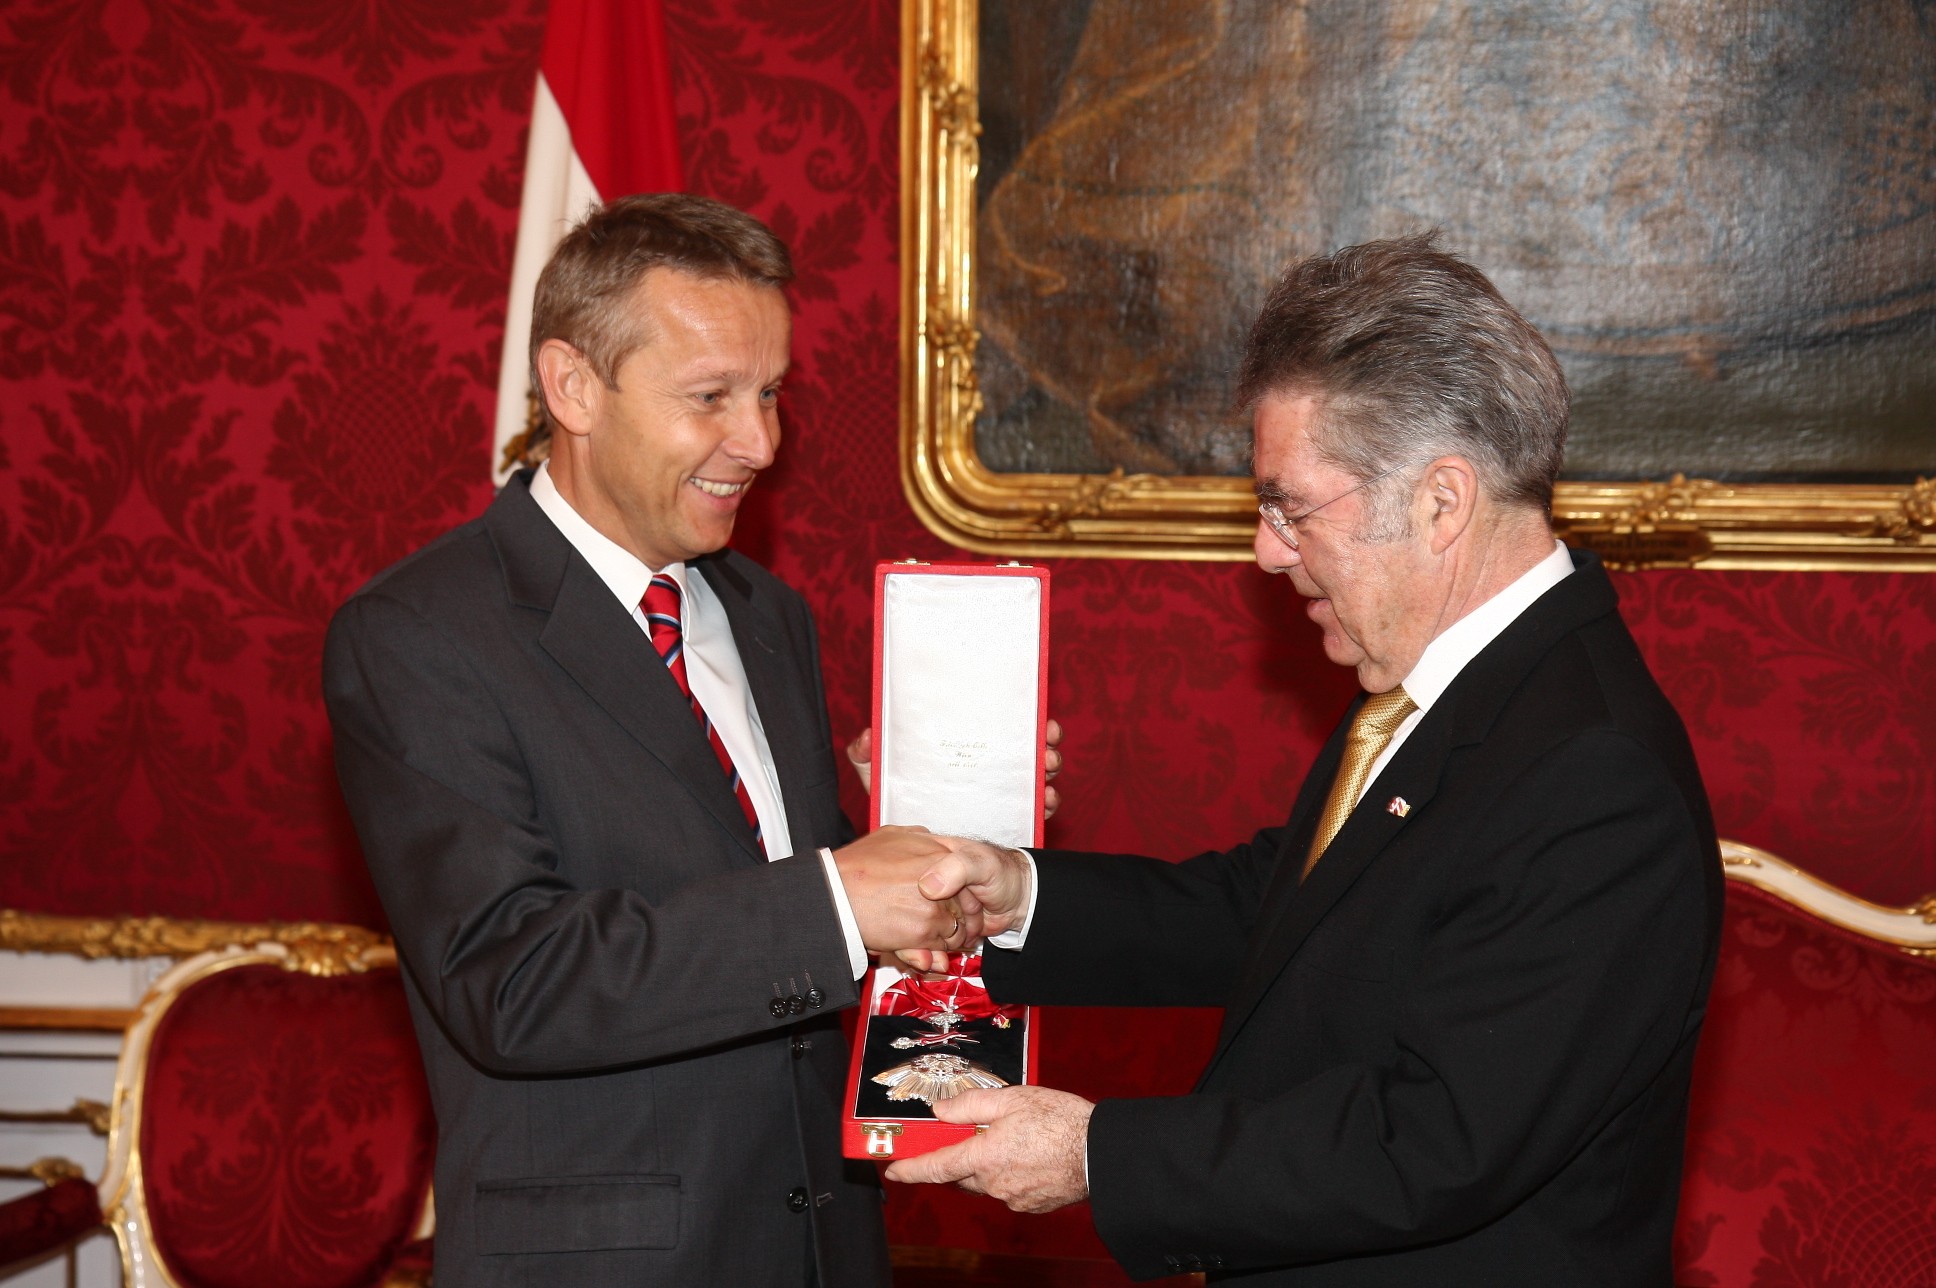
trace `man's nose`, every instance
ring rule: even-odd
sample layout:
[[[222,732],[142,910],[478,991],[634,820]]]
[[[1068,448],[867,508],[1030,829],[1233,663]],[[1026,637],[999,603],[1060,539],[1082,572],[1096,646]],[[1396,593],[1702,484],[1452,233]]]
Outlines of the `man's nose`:
[[[1299,552],[1279,535],[1273,526],[1260,515],[1257,520],[1253,541],[1253,552],[1257,565],[1266,573],[1280,573],[1300,562]]]
[[[756,402],[735,416],[732,431],[726,444],[727,453],[734,460],[750,469],[761,470],[771,465],[776,457],[780,438],[780,429],[777,411],[769,407],[760,407]]]

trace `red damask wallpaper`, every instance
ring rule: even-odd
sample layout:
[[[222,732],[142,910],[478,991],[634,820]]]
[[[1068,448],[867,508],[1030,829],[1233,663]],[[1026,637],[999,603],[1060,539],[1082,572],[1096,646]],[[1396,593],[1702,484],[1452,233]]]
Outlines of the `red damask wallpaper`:
[[[1928,1074],[1936,1059],[1936,963],[1835,929],[1756,889],[1737,885],[1730,889],[1720,957],[1693,1081],[1675,1279],[1680,1288],[1905,1287],[1936,1282],[1936,1086]]]
[[[376,912],[333,788],[316,678],[326,619],[348,588],[487,501],[488,407],[541,14],[484,3],[469,12],[256,0],[42,1],[9,5],[0,21],[0,380],[0,681],[8,693],[0,740],[1,904],[74,911],[373,919]]]
[[[336,794],[315,675],[332,607],[366,576],[487,503],[488,426],[543,0],[352,5],[286,0],[14,0],[0,24],[0,693],[0,905],[66,912],[380,920]],[[864,721],[874,560],[951,554],[918,526],[900,494],[897,469],[898,0],[666,0],[689,183],[765,217],[796,248],[797,366],[785,396],[789,444],[747,517],[742,545],[804,590],[819,615],[837,729]],[[1910,576],[1685,573],[1622,576],[1627,616],[1695,735],[1725,835],[1767,847],[1871,899],[1901,904],[1936,888],[1936,578]],[[1282,816],[1303,766],[1348,698],[1350,677],[1325,664],[1285,588],[1246,567],[1069,560],[1057,563],[1051,686],[1070,761],[1053,842],[1181,856]],[[1208,1019],[1072,1013],[1044,1056],[1049,1080],[1092,1094],[1184,1090]],[[1080,1211],[1032,1223],[946,1196],[896,1201],[897,1238],[1024,1251],[1093,1251]]]

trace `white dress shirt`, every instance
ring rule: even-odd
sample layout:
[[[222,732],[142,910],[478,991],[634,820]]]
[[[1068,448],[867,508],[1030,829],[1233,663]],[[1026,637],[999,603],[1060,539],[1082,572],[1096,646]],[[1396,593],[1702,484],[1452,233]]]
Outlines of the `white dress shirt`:
[[[1362,799],[1400,747],[1465,667],[1538,599],[1575,570],[1567,547],[1556,539],[1553,551],[1512,583],[1447,628],[1427,645],[1416,664],[1400,685],[1418,708],[1401,723],[1368,773],[1358,799]]]
[[[769,858],[788,857],[794,852],[780,787],[764,730],[725,611],[703,576],[692,576],[683,561],[655,571],[592,526],[565,500],[550,477],[547,463],[539,465],[530,487],[532,498],[620,601],[649,640],[651,632],[640,603],[654,575],[668,575],[680,588],[684,655],[691,691],[712,722],[739,773],[760,824],[763,843]],[[819,851],[846,942],[855,979],[865,973],[866,955],[850,903],[830,850]]]

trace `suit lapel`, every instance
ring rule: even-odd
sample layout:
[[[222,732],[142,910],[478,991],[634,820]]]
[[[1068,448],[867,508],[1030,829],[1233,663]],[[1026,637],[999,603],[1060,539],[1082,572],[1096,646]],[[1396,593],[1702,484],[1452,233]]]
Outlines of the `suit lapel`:
[[[528,478],[521,476],[510,481],[486,517],[506,572],[507,591],[514,602],[548,614],[537,634],[538,643],[591,699],[646,751],[662,763],[733,838],[749,860],[763,860],[750,828],[690,705],[644,633],[604,583],[529,497]]]
[[[1227,1005],[1217,1048],[1202,1077],[1207,1080],[1256,1007],[1319,923],[1434,795],[1455,741],[1449,721],[1433,719],[1440,711],[1429,713],[1367,790],[1308,877],[1300,883],[1297,877],[1341,758],[1343,735],[1363,701],[1355,702],[1327,750],[1306,781],[1323,785],[1308,803],[1300,800],[1307,816],[1303,825],[1289,829],[1286,852],[1281,856],[1265,915],[1260,919],[1244,974]],[[1385,804],[1394,796],[1403,796],[1412,808],[1405,818],[1389,812]]]
[[[1306,881],[1297,882],[1301,861],[1340,761],[1345,732],[1364,700],[1355,701],[1308,775],[1293,822],[1280,861],[1256,929],[1248,965],[1228,1004],[1216,1051],[1198,1084],[1208,1079],[1256,1007],[1320,922],[1436,794],[1446,769],[1459,748],[1482,741],[1519,682],[1563,636],[1617,607],[1617,597],[1594,555],[1575,552],[1576,573],[1548,591],[1488,645],[1463,670],[1372,783]],[[1405,817],[1389,812],[1388,802],[1401,796],[1410,807]]]
[[[1365,701],[1362,693],[1351,705],[1306,774],[1284,833],[1285,840],[1253,930],[1253,941],[1258,941],[1285,911],[1288,904],[1299,892],[1302,861],[1310,845],[1341,762],[1350,724]]]
[[[762,603],[749,582],[721,555],[694,562],[725,609],[782,794],[791,839],[795,853],[815,841],[813,821],[801,789],[824,775],[825,766],[814,763],[826,753],[825,739],[820,736],[811,701],[803,700],[799,671],[793,664],[783,625],[767,605]]]

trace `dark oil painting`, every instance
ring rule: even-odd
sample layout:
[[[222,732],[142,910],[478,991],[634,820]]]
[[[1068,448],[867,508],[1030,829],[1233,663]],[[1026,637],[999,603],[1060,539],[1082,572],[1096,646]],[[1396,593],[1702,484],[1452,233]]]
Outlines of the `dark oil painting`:
[[[1387,0],[1332,4],[1241,0],[980,0],[981,162],[976,230],[977,369],[985,402],[974,440],[981,459],[999,472],[1245,474],[1248,430],[1229,403],[1245,327],[1273,280],[1293,257],[1435,226],[1541,328],[1563,361],[1576,397],[1567,476],[1618,481],[1677,472],[1737,481],[1899,482],[1936,471],[1936,2],[1914,0]]]

